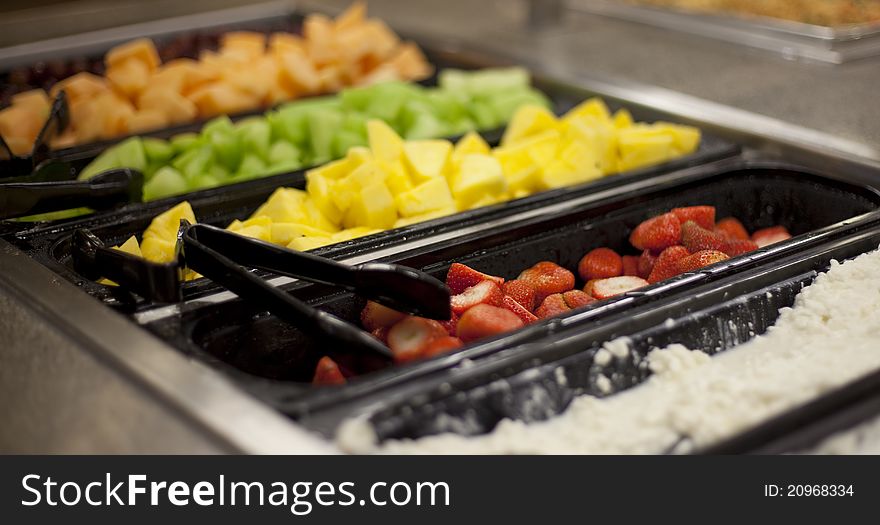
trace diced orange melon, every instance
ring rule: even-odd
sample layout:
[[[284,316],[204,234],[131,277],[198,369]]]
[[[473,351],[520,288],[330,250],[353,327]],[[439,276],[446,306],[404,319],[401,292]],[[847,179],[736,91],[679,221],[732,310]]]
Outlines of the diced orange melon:
[[[201,87],[187,97],[195,104],[201,116],[209,117],[218,115],[239,113],[255,107],[257,103],[257,99],[251,95],[243,92],[223,83],[216,83]]]
[[[105,57],[105,62],[108,67],[113,67],[132,59],[139,61],[150,71],[156,70],[160,63],[160,59],[157,51],[152,41],[148,38],[140,38],[115,47],[110,50]]]
[[[317,14],[307,18],[304,23],[303,28],[303,33],[309,58],[317,65],[332,63],[338,57],[337,44],[332,21],[324,15]]]
[[[263,33],[247,31],[236,31],[225,33],[221,38],[221,50],[224,51],[234,49],[252,58],[256,58],[263,55],[266,45],[266,37]]]
[[[127,60],[109,67],[106,73],[106,78],[119,90],[125,95],[130,98],[134,98],[147,86],[150,76],[150,72],[145,64],[139,60]]]
[[[195,104],[191,101],[178,93],[160,86],[158,87],[152,87],[144,91],[140,96],[138,100],[138,108],[142,110],[148,109],[155,110],[162,112],[169,123],[174,124],[188,122],[196,118],[198,114],[198,110]]]
[[[298,36],[287,33],[274,33],[270,36],[268,45],[270,54],[275,55],[283,54],[289,52],[296,52],[305,53],[305,46],[303,40]]]
[[[396,70],[399,76],[406,79],[419,79],[426,78],[432,74],[433,69],[419,47],[415,44],[411,42],[405,42],[399,46],[387,63]]]
[[[84,99],[92,97],[99,93],[107,91],[109,87],[103,78],[87,72],[82,72],[61,81],[54,85],[50,91],[50,96],[53,100],[62,89],[65,91],[69,102],[73,102],[79,99]]]
[[[278,57],[280,72],[280,78],[284,86],[291,91],[298,93],[303,93],[308,94],[317,92],[320,87],[320,79],[317,71],[311,61],[304,55],[294,52],[290,52]]]
[[[41,128],[43,123],[41,118],[29,107],[22,105],[14,105],[0,111],[0,133],[8,143],[15,138],[21,139],[24,143],[28,143],[27,150],[31,149],[34,141]],[[13,153],[19,154],[20,150]],[[17,146],[18,149],[25,146]]]
[[[350,5],[347,9],[336,18],[334,22],[334,29],[339,32],[348,30],[361,24],[366,20],[366,4],[359,0]]]
[[[47,117],[51,106],[51,101],[46,92],[42,89],[34,89],[13,95],[11,100],[13,106],[26,107],[44,119]]]
[[[129,116],[127,120],[127,129],[128,133],[134,134],[153,130],[167,126],[169,121],[164,112],[154,109],[143,109]]]

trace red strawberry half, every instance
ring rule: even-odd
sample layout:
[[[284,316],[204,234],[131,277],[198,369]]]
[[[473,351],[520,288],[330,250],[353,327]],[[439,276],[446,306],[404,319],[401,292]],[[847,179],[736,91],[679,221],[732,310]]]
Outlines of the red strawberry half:
[[[638,277],[647,278],[650,274],[656,261],[658,254],[655,254],[650,250],[645,249],[639,257],[638,262]]]
[[[567,312],[571,310],[561,293],[556,293],[548,296],[544,299],[540,306],[536,309],[535,314],[538,318],[542,319],[557,316]]]
[[[450,319],[445,321],[439,321],[440,323],[446,330],[449,335],[454,336],[456,332],[458,320],[459,320],[459,316],[453,312]]]
[[[714,231],[733,239],[747,240],[750,238],[748,232],[739,220],[732,217],[728,217],[720,220],[715,226]]]
[[[693,206],[689,207],[676,208],[671,211],[680,221],[683,224],[688,221],[692,221],[704,228],[711,230],[714,228],[716,211],[713,206]]]
[[[486,337],[515,330],[523,326],[523,322],[518,316],[506,309],[486,304],[480,304],[473,307],[463,314],[458,324],[457,331],[458,336],[463,342],[467,342]]]
[[[324,356],[319,361],[316,367],[315,373],[313,377],[312,383],[316,385],[332,385],[345,384],[346,380],[336,363],[330,357]]]
[[[681,225],[681,243],[689,252],[693,253],[704,250],[723,251],[728,240],[725,236],[700,226],[695,221],[687,221]]]
[[[546,296],[556,293],[561,293],[573,289],[575,284],[575,278],[573,273],[555,263],[547,261],[543,261],[536,264],[532,267],[524,271],[519,275],[518,279],[526,282],[534,287],[536,291],[535,304],[541,304]]]
[[[534,310],[536,306],[535,297],[536,299],[536,290],[532,285],[524,281],[518,279],[505,282],[502,288],[504,294],[514,299],[523,307],[530,312]]]
[[[622,257],[622,263],[623,271],[622,275],[627,276],[639,276],[639,257],[627,255]]]
[[[475,285],[466,289],[462,293],[451,296],[451,305],[453,313],[460,315],[464,313],[469,309],[479,304],[486,304],[494,306],[501,306],[504,295],[500,287],[494,281],[481,281]]]
[[[503,307],[513,313],[522,320],[523,324],[529,324],[539,319],[536,316],[513,298],[509,296],[505,296],[503,300]]]
[[[422,352],[421,358],[429,358],[438,355],[448,353],[453,350],[463,346],[463,342],[457,337],[447,336],[437,338],[430,342]]]
[[[419,358],[430,342],[437,338],[449,336],[446,330],[439,322],[419,317],[410,316],[391,327],[388,334],[388,345],[392,352],[396,362],[401,363],[408,362]]]
[[[723,252],[730,257],[732,257],[753,251],[758,249],[758,243],[748,239],[743,240],[739,239],[729,239],[725,245]]]
[[[646,286],[650,283],[639,277],[623,276],[593,281],[590,291],[591,295],[598,300],[606,299],[639,288]]]
[[[650,249],[658,252],[672,245],[680,244],[681,236],[681,223],[677,216],[671,213],[666,213],[644,221],[633,230],[630,236],[630,243],[636,248],[641,250]]]
[[[727,255],[718,251],[708,250],[704,250],[692,254],[677,261],[676,265],[677,273],[683,273],[693,271],[718,262],[729,259]]]
[[[453,263],[448,271],[446,279],[446,284],[452,294],[459,294],[471,287],[483,281],[493,281],[499,286],[504,285],[504,278],[493,276],[480,272],[461,263]]]
[[[758,247],[762,247],[789,239],[791,235],[785,227],[781,226],[776,226],[768,228],[755,231],[752,235],[752,240],[756,243]]]
[[[578,265],[578,272],[581,278],[585,281],[592,279],[597,279],[620,276],[623,272],[623,262],[621,256],[610,248],[602,247],[593,250],[586,254],[580,261]]]
[[[383,327],[390,327],[404,318],[406,314],[397,311],[380,304],[373,301],[368,301],[361,313],[361,322],[364,329],[371,332]]]
[[[647,282],[652,284],[670,278],[678,274],[677,265],[677,261],[691,254],[684,246],[676,245],[666,249],[659,255],[649,276]]]
[[[572,290],[562,294],[565,302],[568,307],[572,309],[576,309],[590,304],[597,301],[592,295],[580,290]]]

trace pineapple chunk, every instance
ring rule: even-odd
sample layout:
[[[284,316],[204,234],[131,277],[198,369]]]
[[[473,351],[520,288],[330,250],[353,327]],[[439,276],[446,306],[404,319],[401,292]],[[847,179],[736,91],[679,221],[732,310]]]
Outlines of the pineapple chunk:
[[[181,219],[185,219],[193,225],[197,222],[191,206],[186,200],[155,217],[144,233],[143,238],[145,243],[149,239],[154,238],[167,241],[173,244],[176,240],[177,234],[180,227],[180,223]]]
[[[287,248],[300,251],[305,251],[314,249],[335,243],[330,237],[299,237],[292,240],[287,246]]]
[[[543,106],[533,105],[526,105],[519,108],[512,118],[505,131],[500,144],[504,146],[514,143],[526,137],[556,128],[558,122],[556,116]]]
[[[619,144],[620,158],[618,162],[618,169],[622,171],[635,169],[664,162],[673,157],[673,136],[666,134],[659,134],[649,129],[642,129],[638,127],[634,127],[619,131]]]
[[[384,121],[378,120],[371,120],[367,122],[367,129],[369,145],[374,156],[378,161],[393,162],[399,160],[403,154],[404,142],[398,134],[389,126]]]
[[[415,140],[406,142],[403,147],[405,160],[416,182],[424,182],[432,178],[444,176],[452,149],[452,144],[445,140]]]
[[[289,245],[295,238],[304,237],[326,237],[331,235],[330,233],[305,224],[295,223],[272,223],[270,226],[270,239],[272,243],[284,246]]]
[[[447,208],[455,207],[455,203],[447,182],[445,178],[437,177],[422,183],[411,190],[397,195],[396,200],[400,215],[404,217],[412,217]]]
[[[302,207],[308,195],[305,191],[292,188],[286,188],[282,187],[275,190],[271,195],[267,201],[263,204],[253,213],[252,217],[266,216],[274,222],[301,222],[303,215]]]
[[[462,137],[454,147],[452,154],[452,160],[454,164],[460,163],[463,157],[469,154],[481,154],[486,155],[490,154],[490,147],[480,135],[474,131],[470,131],[463,137]]]
[[[170,240],[154,236],[148,237],[145,236],[140,247],[142,256],[149,261],[159,263],[166,263],[174,261],[176,257],[176,240]]]
[[[653,127],[665,131],[673,137],[673,148],[678,155],[686,155],[692,153],[698,148],[701,138],[700,128],[663,122],[657,122]]]
[[[360,193],[355,197],[345,215],[343,223],[346,228],[351,228],[361,226],[378,229],[386,229],[391,227],[398,218],[397,207],[393,196],[384,183],[377,182],[364,187]]]
[[[614,113],[613,122],[614,126],[618,129],[624,129],[630,127],[634,124],[633,118],[630,112],[627,109],[623,108]]]
[[[315,172],[315,169],[306,173],[306,177],[307,181],[306,190],[310,196],[313,203],[329,221],[337,225],[341,223],[343,212],[338,208],[333,199],[334,185],[332,180]]]
[[[542,170],[540,178],[542,189],[550,189],[568,186],[592,180],[601,177],[601,172],[594,166],[573,166],[560,159],[558,159]]]
[[[493,156],[477,154],[469,154],[463,158],[459,169],[452,178],[451,188],[457,204],[460,209],[468,209],[475,203],[486,197],[495,197],[507,191],[507,184],[503,174],[501,164]]]
[[[114,248],[126,253],[140,257],[143,256],[137,239],[133,234],[121,245]]]
[[[504,202],[510,199],[510,195],[506,193],[495,195],[486,195],[477,201],[470,205],[469,209],[476,209]]]
[[[456,213],[458,211],[455,206],[451,206],[423,214],[400,218],[394,223],[394,228],[398,228],[435,219]]]
[[[520,197],[526,196],[539,190],[541,186],[541,171],[539,167],[535,165],[531,165],[512,173],[506,173],[506,177],[509,189],[515,196]]]
[[[377,163],[372,160],[368,160],[360,165],[354,170],[346,176],[335,183],[331,195],[332,200],[336,207],[344,213],[347,211],[363,188],[377,182],[384,182],[385,173],[378,169]]]
[[[612,123],[612,118],[608,108],[602,99],[594,97],[581,103],[566,113],[563,118],[563,121],[567,121],[580,118],[585,116],[589,116],[597,119],[603,122]]]
[[[398,194],[412,189],[414,185],[408,173],[406,168],[401,160],[397,160],[391,163],[383,162],[379,161],[379,168],[384,174],[386,183],[393,194]]]
[[[333,234],[331,237],[334,243],[344,242],[346,241],[380,232],[381,229],[370,228],[360,226],[362,227],[356,227],[345,229]]]
[[[342,178],[348,174],[360,164],[360,162],[355,163],[351,158],[347,157],[343,159],[330,162],[318,167],[310,169],[306,173],[306,178],[309,179],[313,176],[316,176],[332,180],[336,180]]]
[[[273,223],[269,217],[265,216],[257,216],[238,223],[233,223],[228,229],[233,232],[245,236],[250,237],[268,242],[272,242],[272,238],[271,227]]]

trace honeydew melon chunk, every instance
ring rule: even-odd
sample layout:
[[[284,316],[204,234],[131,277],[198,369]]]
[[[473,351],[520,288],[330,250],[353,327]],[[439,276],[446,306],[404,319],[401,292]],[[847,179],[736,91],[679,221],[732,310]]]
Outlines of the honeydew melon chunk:
[[[157,162],[168,162],[174,154],[174,149],[168,141],[156,138],[146,137],[142,139],[142,143],[146,157],[150,163]]]
[[[440,72],[438,82],[441,89],[456,93],[462,93],[471,95],[484,94],[489,94],[514,88],[528,88],[530,84],[529,74],[525,69],[518,67],[496,68],[477,71],[467,71],[451,69],[446,69]]]
[[[468,209],[475,203],[487,196],[494,197],[507,192],[507,184],[503,174],[501,164],[492,155],[470,154],[464,156],[458,169],[452,177],[451,187],[457,206],[461,209]]]
[[[407,129],[404,136],[409,140],[415,140],[446,136],[450,135],[449,127],[434,116],[426,113],[418,116],[412,124]]]
[[[491,150],[488,144],[477,132],[470,131],[456,143],[452,152],[452,161],[454,165],[459,164],[464,156],[471,154],[476,154],[487,155],[491,154]]]
[[[204,124],[201,130],[201,134],[207,138],[216,133],[230,134],[235,131],[235,126],[227,115],[223,115],[210,120]]]
[[[176,170],[169,166],[164,166],[158,170],[144,185],[143,190],[143,197],[144,201],[154,200],[177,194],[185,193],[188,189],[187,183],[183,176]]]
[[[442,90],[432,90],[425,95],[426,103],[433,107],[432,113],[440,117],[446,122],[452,122],[458,120],[467,116],[467,110],[461,99],[450,92]]]
[[[180,227],[180,223],[181,219],[185,219],[192,224],[196,224],[196,219],[191,206],[188,201],[184,201],[169,209],[153,218],[150,224],[143,234],[144,241],[153,238],[163,239],[172,243],[176,242],[177,233]],[[142,249],[145,247],[142,242]]]
[[[408,217],[403,217],[397,220],[394,225],[394,228],[398,228],[408,226],[414,224],[431,220],[457,213],[458,209],[454,206],[451,206],[421,214]]]
[[[333,140],[333,151],[334,157],[343,157],[351,147],[363,146],[367,143],[366,139],[360,134],[347,130],[341,129],[336,134]]]
[[[264,172],[258,176],[262,177],[280,174],[290,173],[298,170],[302,168],[302,164],[298,162],[288,161],[279,163],[268,166]]]
[[[78,180],[86,180],[91,178],[98,174],[111,169],[121,167],[117,158],[115,147],[111,147],[100,154],[83,169],[78,176]]]
[[[338,225],[342,222],[343,212],[339,208],[334,201],[333,196],[335,185],[333,180],[320,174],[320,172],[311,171],[306,174],[307,183],[306,190],[311,198],[315,205],[328,220]]]
[[[287,246],[287,248],[300,251],[306,251],[311,250],[332,244],[335,242],[329,237],[299,237],[293,239]]]
[[[240,140],[243,151],[247,153],[254,153],[262,159],[267,159],[269,152],[271,140],[271,127],[265,119],[258,118],[256,119],[249,119],[238,124],[237,129],[237,134]]]
[[[219,182],[224,182],[228,180],[232,175],[230,171],[223,166],[215,163],[211,167],[207,173],[214,179]]]
[[[469,107],[471,119],[476,123],[478,129],[483,130],[493,129],[499,126],[501,123],[493,110],[487,102],[473,101]]]
[[[610,111],[602,99],[597,97],[593,97],[575,106],[563,116],[562,120],[565,121],[578,118],[585,116],[590,116],[598,119],[604,122],[613,123]]]
[[[333,141],[334,137],[341,125],[342,119],[342,113],[337,110],[329,108],[319,108],[309,112],[307,118],[309,141],[311,146],[312,160],[315,163],[332,159],[333,157]]]
[[[280,140],[273,143],[270,147],[267,155],[267,159],[270,166],[274,166],[287,163],[299,165],[301,162],[301,150],[291,143],[283,140]]]
[[[91,166],[97,163],[98,159],[81,172],[79,178],[82,180],[90,178],[106,170],[121,167],[131,168],[142,172],[146,171],[148,162],[144,149],[141,137],[132,137],[112,147],[112,153],[108,150],[108,158],[98,165],[97,170]]]
[[[367,132],[370,149],[377,160],[385,162],[393,162],[399,160],[403,154],[404,142],[402,138],[387,124],[380,120],[373,119],[367,122]]]
[[[370,117],[377,118],[387,122],[393,122],[397,119],[401,109],[405,103],[412,99],[416,92],[416,88],[408,84],[400,82],[388,82],[373,86],[372,96],[364,109],[364,113]]]
[[[217,132],[210,134],[208,140],[215,158],[230,171],[236,171],[241,162],[243,153],[243,149],[238,137],[232,133]]]
[[[211,146],[205,145],[195,149],[190,150],[176,158],[172,162],[172,166],[184,175],[188,181],[208,171],[213,163],[213,152]]]
[[[444,176],[452,150],[452,145],[448,140],[424,140],[408,141],[403,145],[404,159],[406,164],[416,183],[423,182],[429,179]]]
[[[273,222],[270,227],[270,235],[272,243],[287,246],[293,239],[301,237],[326,237],[331,235],[330,233],[319,229],[309,225],[298,223],[283,223]]]
[[[556,129],[558,121],[554,114],[546,108],[538,105],[527,105],[519,108],[514,115],[507,127],[504,133],[500,145],[505,146],[533,135],[550,130]]]
[[[189,132],[183,133],[174,136],[170,139],[170,143],[176,154],[181,154],[196,147],[202,140],[196,133]]]
[[[266,164],[261,157],[252,153],[245,153],[237,170],[236,177],[249,178],[260,176],[266,172],[267,168]]]
[[[210,173],[203,173],[196,176],[188,181],[189,189],[190,191],[210,188],[221,185],[223,179],[220,179]]]
[[[399,214],[404,217],[410,217],[448,208],[455,208],[455,203],[447,181],[441,177],[434,177],[408,191],[398,194],[395,199]]]
[[[503,93],[499,93],[487,100],[487,104],[491,108],[499,122],[507,122],[512,119],[518,108],[528,105],[536,105],[550,108],[550,103],[544,95],[534,91],[530,91],[519,89],[515,89]]]
[[[376,182],[362,188],[361,192],[354,197],[349,208],[346,212],[342,224],[347,228],[351,228],[361,226],[378,229],[386,229],[391,227],[398,218],[397,208],[393,196],[384,183]]]

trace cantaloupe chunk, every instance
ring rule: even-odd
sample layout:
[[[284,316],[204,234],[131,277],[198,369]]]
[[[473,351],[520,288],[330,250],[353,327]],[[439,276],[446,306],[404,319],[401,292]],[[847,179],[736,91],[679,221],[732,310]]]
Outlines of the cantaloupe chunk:
[[[150,72],[154,70],[160,65],[160,59],[157,51],[152,41],[147,38],[139,38],[113,48],[105,55],[105,62],[108,67],[113,67],[129,60],[134,59],[144,64]]]
[[[42,125],[42,121],[39,115],[35,114],[30,107],[25,106],[15,105],[0,111],[0,133],[8,143],[14,139],[18,139],[16,148],[13,152],[17,154],[26,154],[33,146],[34,141]],[[21,148],[26,148],[22,152]]]
[[[288,33],[279,32],[270,35],[268,43],[268,50],[270,55],[280,55],[289,52],[295,52],[306,53],[304,41],[299,36]]]
[[[197,106],[200,115],[205,117],[243,112],[256,106],[257,100],[252,95],[240,91],[231,86],[221,83],[215,83],[198,89],[187,97]]]
[[[114,65],[109,67],[106,73],[106,78],[119,90],[128,97],[134,99],[147,85],[150,78],[150,72],[145,64],[141,61],[131,59]]]
[[[54,99],[61,90],[64,90],[70,103],[95,96],[99,93],[109,90],[107,82],[102,78],[87,72],[81,72],[61,81],[54,85],[50,91],[50,98]]]
[[[154,109],[143,109],[129,116],[127,120],[127,129],[128,133],[135,134],[162,128],[167,126],[169,122],[164,112]]]
[[[34,89],[13,95],[11,99],[13,106],[25,107],[44,119],[47,118],[51,107],[51,101],[46,92],[42,89]]]
[[[152,87],[144,91],[138,99],[138,108],[142,110],[156,110],[161,112],[170,124],[185,123],[195,119],[198,113],[198,109],[194,103],[178,93],[161,86],[153,88]]]
[[[433,68],[418,46],[411,42],[406,42],[401,44],[389,59],[387,64],[395,70],[401,78],[416,80],[426,78],[432,74]]]
[[[317,65],[327,64],[335,61],[339,55],[333,24],[329,18],[323,15],[316,14],[306,18],[303,27],[303,32],[307,53],[312,62]]]
[[[263,33],[248,31],[232,31],[224,34],[221,38],[221,50],[234,49],[239,51],[254,59],[263,55],[266,47],[266,37]]]
[[[359,0],[352,3],[344,12],[337,16],[334,22],[334,29],[338,32],[342,32],[353,28],[363,23],[366,18],[366,5],[363,1]]]
[[[181,92],[185,95],[203,86],[220,78],[220,72],[209,67],[205,67],[200,63],[187,57],[170,61],[163,66],[162,71],[181,71],[183,83]],[[165,73],[170,75],[173,73]]]
[[[283,86],[292,92],[308,94],[317,92],[320,87],[321,81],[317,71],[311,61],[304,55],[297,52],[288,52],[278,57],[278,63],[280,71],[280,78]]]

